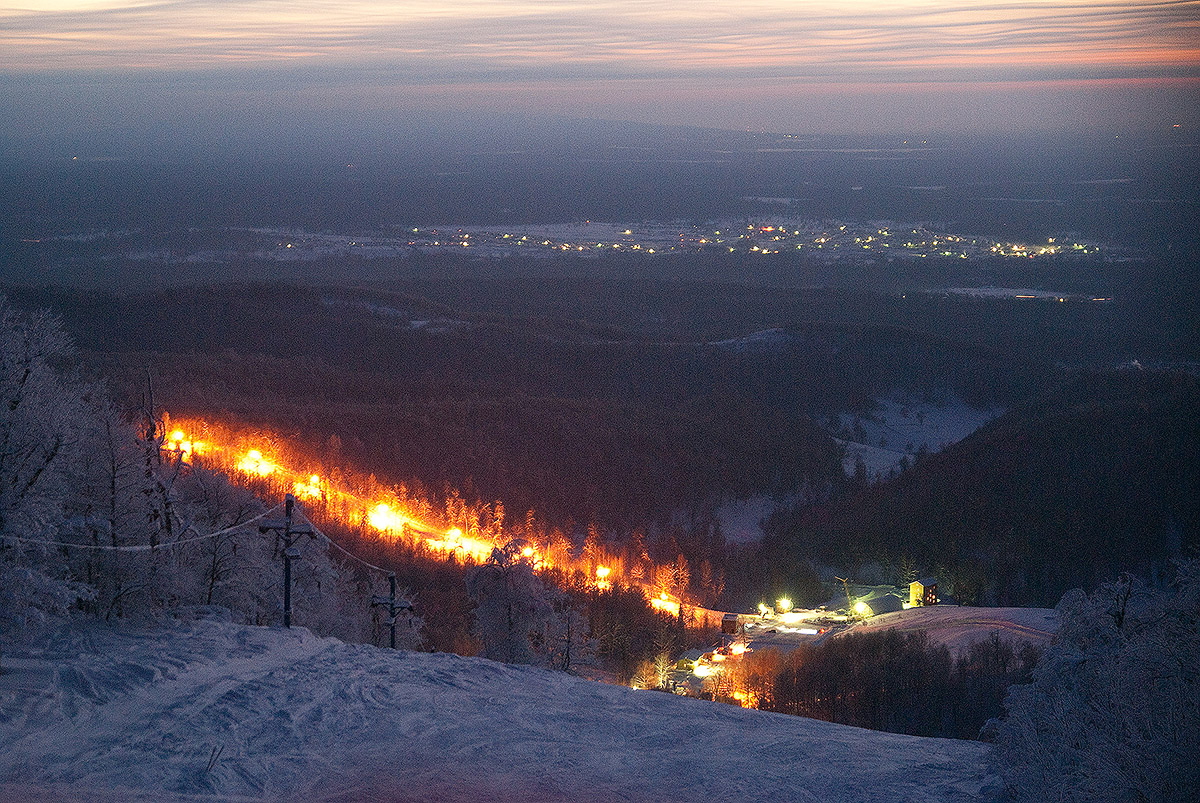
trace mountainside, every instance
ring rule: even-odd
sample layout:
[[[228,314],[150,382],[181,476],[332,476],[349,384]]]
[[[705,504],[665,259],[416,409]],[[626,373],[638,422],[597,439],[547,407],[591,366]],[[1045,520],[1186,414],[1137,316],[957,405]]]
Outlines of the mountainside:
[[[906,562],[924,573],[938,572],[943,595],[952,594],[961,602],[1053,605],[1067,588],[1093,586],[1124,571],[1157,572],[1200,541],[1200,503],[1195,492],[1200,485],[1200,384],[1194,376],[1125,371],[1081,376],[1035,403],[1008,413],[946,451],[923,460],[895,480],[870,487],[829,506],[776,519],[767,547],[778,554],[801,554],[857,564],[873,560],[894,566]]]
[[[15,292],[18,305],[50,305],[78,344],[88,368],[105,376],[117,392],[136,399],[151,371],[157,399],[174,414],[209,416],[296,433],[316,453],[336,437],[345,458],[389,481],[453,487],[517,511],[533,510],[561,524],[593,521],[617,529],[667,525],[677,510],[707,511],[723,500],[835,487],[844,480],[837,444],[812,419],[871,406],[874,398],[898,388],[937,398],[953,395],[980,406],[1017,404],[1054,373],[1039,358],[1011,358],[985,343],[963,343],[898,323],[926,313],[889,309],[896,299],[688,284],[676,299],[669,285],[608,282],[491,281],[485,300],[448,281],[406,283],[410,292],[252,285],[121,296],[50,290]],[[766,341],[725,338],[788,319],[800,321]]]
[[[974,801],[989,796],[993,781],[983,766],[989,747],[979,743],[900,736],[584,681],[561,673],[439,654],[397,652],[314,637],[310,632],[233,625],[209,616],[155,630],[112,630],[95,626],[62,634],[44,651],[5,644],[5,672],[0,679],[0,800],[159,800],[209,798],[270,800],[661,801],[708,799],[792,801]]]

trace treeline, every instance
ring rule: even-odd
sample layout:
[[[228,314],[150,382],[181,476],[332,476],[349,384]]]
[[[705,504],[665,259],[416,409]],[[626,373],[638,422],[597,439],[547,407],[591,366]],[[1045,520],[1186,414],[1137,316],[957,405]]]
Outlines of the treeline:
[[[1038,651],[1028,645],[1018,646],[994,632],[954,657],[946,646],[932,642],[924,631],[889,631],[847,635],[816,645],[806,645],[785,655],[774,649],[745,653],[740,660],[723,663],[723,672],[714,678],[709,692],[715,699],[864,728],[915,735],[975,739],[986,722],[1003,714],[1003,703],[1010,686],[1028,682],[1038,659]]]
[[[181,290],[135,297],[100,297],[58,292],[23,291],[25,302],[54,305],[94,366],[119,388],[138,386],[147,367],[158,377],[163,404],[180,414],[221,415],[297,434],[316,450],[334,438],[358,467],[394,481],[453,486],[481,500],[504,499],[512,509],[534,509],[565,529],[594,522],[609,529],[666,529],[679,512],[711,528],[721,501],[758,495],[799,496],[806,503],[829,496],[844,482],[839,450],[812,417],[869,406],[874,395],[901,387],[922,394],[954,393],[981,404],[1014,403],[1046,383],[1050,369],[991,350],[918,333],[910,316],[929,324],[922,309],[947,306],[941,301],[809,291],[781,293],[754,288],[652,283],[633,288],[597,281],[461,279],[411,282],[411,293],[262,286]],[[764,348],[752,342],[698,343],[688,338],[723,338],[800,319]]]
[[[520,547],[530,543],[516,530],[506,544],[499,547],[491,560],[481,563],[440,554],[407,540],[382,538],[362,528],[347,527],[332,519],[324,519],[320,526],[357,555],[394,573],[421,624],[421,649],[480,655],[510,662],[531,663],[563,670],[577,670],[584,665],[600,667],[621,683],[628,682],[642,662],[664,651],[672,653],[717,641],[716,627],[657,612],[648,604],[646,590],[617,581],[601,589],[583,570],[566,571],[555,569],[537,571],[520,556]],[[500,578],[492,583],[475,579],[481,570],[494,572]],[[374,642],[384,644],[384,627],[376,620]],[[382,578],[372,572],[371,581],[377,595],[383,592]],[[493,617],[487,612],[501,606],[504,613]]]
[[[616,542],[602,541],[594,531],[581,550],[593,571],[550,569],[532,573],[532,566],[523,566],[519,555],[508,555],[506,567],[522,582],[506,585],[505,594],[515,585],[526,589],[517,597],[523,604],[546,605],[545,615],[525,632],[512,634],[525,661],[568,670],[581,664],[598,665],[626,683],[642,661],[664,650],[674,652],[714,642],[717,638],[714,628],[654,610],[647,601],[647,590],[618,580],[601,589],[594,583],[594,565],[606,564],[622,572],[636,563],[630,556],[644,549],[635,542],[633,554]],[[431,551],[423,542],[382,537],[363,522],[349,525],[314,506],[306,508],[320,529],[363,560],[394,573],[421,623],[421,649],[467,655],[486,654],[476,611],[480,601],[469,592],[467,578],[480,566],[468,557]],[[575,552],[575,548],[561,533],[540,528],[531,516],[503,528],[477,534],[499,540],[501,550],[535,544],[540,554]],[[668,565],[658,578],[648,561],[637,574],[652,588],[661,588],[681,597],[691,597],[687,568],[681,577],[675,564]],[[466,517],[478,522],[486,518],[495,529],[494,508],[485,512],[461,510],[452,521],[462,525]],[[376,572],[366,572],[373,594],[386,594],[383,576]],[[377,609],[372,640],[383,645],[384,632]]]
[[[1117,306],[1074,304],[1000,305],[919,295],[907,299],[819,292],[779,292],[725,285],[650,283],[624,289],[602,281],[466,277],[400,283],[410,292],[259,286],[198,289],[124,297],[26,290],[21,299],[54,304],[84,347],[85,362],[119,389],[139,388],[149,367],[167,409],[280,431],[310,453],[374,474],[386,484],[432,489],[431,497],[449,498],[451,488],[475,506],[502,499],[510,511],[530,512],[578,546],[591,530],[623,546],[639,538],[656,562],[688,561],[689,589],[699,603],[742,609],[785,592],[801,603],[823,603],[818,567],[899,582],[903,565],[939,574],[945,590],[962,602],[1053,604],[1066,587],[1089,584],[1125,566],[1126,545],[1156,565],[1196,538],[1193,485],[1196,465],[1192,380],[1126,376],[1077,380],[1026,409],[1020,406],[1059,383],[1061,372],[1013,354],[1049,329],[1061,346],[1096,341],[1122,312]],[[860,489],[843,475],[839,448],[813,421],[813,414],[852,409],[895,387],[1018,406],[1015,412],[945,454],[931,456],[893,482]],[[771,520],[763,549],[727,545],[718,510],[723,501],[769,495],[794,505]],[[797,315],[802,324],[782,327],[766,346],[756,341],[694,342],[776,322],[775,315]],[[611,314],[628,326],[605,325]]]

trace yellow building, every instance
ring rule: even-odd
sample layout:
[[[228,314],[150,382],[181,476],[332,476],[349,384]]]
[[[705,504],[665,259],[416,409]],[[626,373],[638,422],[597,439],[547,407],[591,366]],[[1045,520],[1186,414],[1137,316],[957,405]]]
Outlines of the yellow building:
[[[938,601],[937,590],[937,579],[930,577],[916,580],[910,583],[910,596],[909,603],[910,607],[930,605],[936,605]]]

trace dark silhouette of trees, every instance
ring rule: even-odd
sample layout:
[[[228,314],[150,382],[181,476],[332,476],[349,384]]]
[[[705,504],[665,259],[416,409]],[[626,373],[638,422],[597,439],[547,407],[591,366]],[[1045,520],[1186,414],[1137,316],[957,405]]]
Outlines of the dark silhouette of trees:
[[[932,643],[924,631],[905,632],[889,630],[877,633],[853,634],[796,650],[784,658],[769,690],[756,690],[762,708],[839,723],[913,735],[976,738],[986,721],[1001,715],[1004,693],[1012,684],[1026,682],[1036,660],[1036,652],[1016,649],[997,634],[977,643],[955,659],[944,645]]]

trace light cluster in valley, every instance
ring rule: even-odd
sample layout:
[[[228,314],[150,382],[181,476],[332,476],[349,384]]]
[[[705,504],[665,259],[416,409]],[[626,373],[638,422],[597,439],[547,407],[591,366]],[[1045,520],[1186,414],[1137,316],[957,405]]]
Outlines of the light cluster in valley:
[[[828,261],[889,261],[900,259],[997,257],[1015,259],[1059,257],[1119,258],[1117,249],[1074,238],[1049,237],[1043,242],[1015,242],[984,236],[936,231],[921,223],[818,221],[770,219],[749,222],[715,221],[702,225],[675,222],[526,224],[503,227],[468,225],[427,225],[402,228],[395,232],[352,235],[328,231],[313,232],[297,228],[271,228],[231,229],[227,242],[188,250],[169,245],[146,245],[139,231],[88,231],[47,239],[77,243],[111,243],[118,255],[134,259],[174,263],[225,262],[246,257],[275,261],[306,261],[353,256],[364,259],[402,257],[416,253],[465,253],[494,259],[519,255],[545,258],[564,255],[594,258],[610,254],[662,255],[687,253],[742,254],[749,256],[803,253]]]

